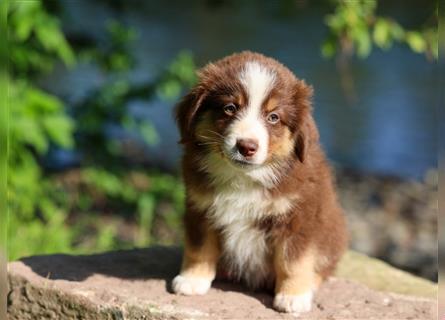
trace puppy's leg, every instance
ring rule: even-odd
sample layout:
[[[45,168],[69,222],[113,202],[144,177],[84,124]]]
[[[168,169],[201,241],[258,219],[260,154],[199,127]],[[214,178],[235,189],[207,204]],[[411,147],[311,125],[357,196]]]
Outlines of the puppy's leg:
[[[274,258],[274,264],[276,275],[275,295],[274,302],[274,308],[279,311],[293,313],[298,313],[310,311],[314,292],[322,280],[315,272],[315,253],[312,249],[307,249],[296,258],[290,259],[286,253],[286,247],[282,244],[276,251]]]
[[[220,253],[219,245],[216,233],[212,229],[206,228],[202,235],[203,239],[199,245],[193,244],[186,237],[183,260],[180,274],[174,278],[172,285],[173,291],[176,293],[186,295],[203,295],[209,290],[211,283],[215,277],[216,273],[217,264]]]

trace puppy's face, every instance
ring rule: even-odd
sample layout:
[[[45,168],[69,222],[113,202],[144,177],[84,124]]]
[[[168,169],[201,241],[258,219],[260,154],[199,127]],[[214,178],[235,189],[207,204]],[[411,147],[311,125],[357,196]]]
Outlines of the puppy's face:
[[[304,82],[296,79],[290,71],[276,61],[258,54],[242,53],[228,57],[208,66],[201,71],[199,84],[189,93],[178,107],[177,116],[184,142],[192,142],[208,151],[219,155],[233,165],[240,168],[249,168],[262,166],[278,160],[296,156],[303,162],[305,149],[304,118],[310,116],[309,99],[312,91]]]

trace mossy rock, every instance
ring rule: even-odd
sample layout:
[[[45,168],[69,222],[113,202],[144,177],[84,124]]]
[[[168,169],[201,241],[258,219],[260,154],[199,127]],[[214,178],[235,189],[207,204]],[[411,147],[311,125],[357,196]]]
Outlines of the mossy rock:
[[[437,298],[438,286],[433,282],[413,275],[401,270],[397,269],[382,261],[353,251],[348,251],[339,264],[337,269],[336,276],[342,278],[356,281],[376,290],[414,296],[432,298]]]

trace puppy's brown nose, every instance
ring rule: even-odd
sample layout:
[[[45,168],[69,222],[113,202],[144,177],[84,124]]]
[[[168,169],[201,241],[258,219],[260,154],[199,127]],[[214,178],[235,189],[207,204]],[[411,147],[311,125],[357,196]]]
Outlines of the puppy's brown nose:
[[[258,142],[252,139],[238,139],[236,143],[236,146],[241,155],[245,157],[250,157],[254,155],[258,149]]]

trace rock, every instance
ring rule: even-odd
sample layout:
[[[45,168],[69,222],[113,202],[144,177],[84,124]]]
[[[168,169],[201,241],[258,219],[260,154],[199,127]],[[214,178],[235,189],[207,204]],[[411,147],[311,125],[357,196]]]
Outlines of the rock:
[[[412,275],[404,271],[395,268],[386,263],[374,258],[369,257],[354,251],[350,251],[346,253],[338,266],[336,274],[339,278],[344,278],[356,281],[376,290],[429,298],[436,298],[438,293],[438,288],[436,284],[431,281],[418,277]]]
[[[55,255],[29,257],[8,264],[9,291],[8,298],[8,311],[9,319],[86,319],[90,320],[103,319],[117,320],[124,319],[286,319],[296,319],[291,315],[277,313],[272,308],[272,294],[265,292],[250,292],[240,285],[216,281],[209,293],[203,296],[188,297],[173,295],[170,290],[170,281],[178,271],[182,252],[177,248],[153,247],[148,249],[121,251],[85,256]],[[437,304],[435,300],[430,298],[437,289],[435,285],[406,274],[378,261],[351,252],[346,255],[340,266],[338,276],[327,281],[316,294],[312,312],[301,315],[301,319],[429,319],[434,317]],[[419,286],[419,291],[423,297],[403,295],[372,289],[356,281],[361,281],[375,288],[388,291],[394,285],[395,292],[416,293],[413,286]],[[381,280],[386,272],[390,285],[382,285]],[[378,281],[369,281],[368,277],[378,277]],[[401,284],[405,281],[410,283],[409,287]]]

